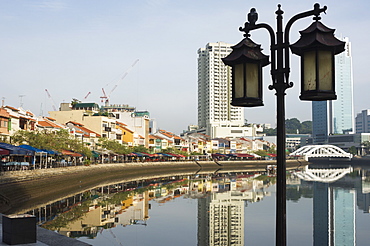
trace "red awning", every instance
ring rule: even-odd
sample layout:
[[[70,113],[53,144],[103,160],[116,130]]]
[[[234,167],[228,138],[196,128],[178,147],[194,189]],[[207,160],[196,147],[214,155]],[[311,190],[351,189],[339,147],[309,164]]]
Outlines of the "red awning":
[[[9,155],[10,153],[10,151],[5,149],[0,148],[0,155]]]
[[[248,154],[236,153],[236,156],[239,157],[255,157],[252,155]]]
[[[150,157],[155,157],[159,155],[156,154],[150,154],[145,152],[141,152],[141,153]]]
[[[76,157],[82,157],[82,155],[81,154],[66,150],[62,150],[62,155],[68,155]]]

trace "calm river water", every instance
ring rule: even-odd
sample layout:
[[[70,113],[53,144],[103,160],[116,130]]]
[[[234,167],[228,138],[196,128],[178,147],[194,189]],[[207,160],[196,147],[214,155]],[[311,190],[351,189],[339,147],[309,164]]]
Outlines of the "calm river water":
[[[186,176],[159,177],[155,179],[116,184],[86,191],[69,198],[29,211],[38,218],[39,224],[43,227],[93,245],[149,245],[153,246],[180,245],[188,246],[193,245],[205,246],[212,245],[275,245],[275,176],[267,173],[255,172],[223,173],[222,170],[215,173]],[[291,173],[287,180],[287,244],[292,246],[327,245],[369,245],[370,237],[369,231],[370,225],[369,209],[370,203],[370,173],[366,168],[345,166],[311,166]]]

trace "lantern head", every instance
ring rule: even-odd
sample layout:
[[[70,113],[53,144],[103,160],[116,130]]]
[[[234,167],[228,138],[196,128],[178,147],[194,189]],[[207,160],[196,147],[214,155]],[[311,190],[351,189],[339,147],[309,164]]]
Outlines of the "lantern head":
[[[295,43],[290,46],[292,53],[301,56],[301,92],[300,99],[303,100],[314,101],[335,100],[337,97],[335,91],[335,63],[334,56],[344,51],[345,42],[343,42],[334,37],[334,30],[327,27],[317,20],[306,29],[302,31],[300,31],[301,35],[300,39]]]
[[[246,107],[263,106],[262,93],[262,67],[263,67],[269,64],[269,57],[263,54],[261,51],[260,45],[254,43],[248,36],[236,45],[232,47],[233,51],[226,57],[222,59],[224,63],[232,68],[232,98],[231,105],[236,106]]]

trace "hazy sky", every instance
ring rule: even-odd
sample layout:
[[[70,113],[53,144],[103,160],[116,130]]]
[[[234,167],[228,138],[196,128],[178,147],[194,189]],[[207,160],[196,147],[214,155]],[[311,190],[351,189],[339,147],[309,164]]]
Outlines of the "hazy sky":
[[[88,102],[95,102],[101,104],[102,88],[110,95],[110,103],[115,104],[127,104],[141,110],[148,110],[157,123],[159,128],[179,133],[190,124],[197,124],[197,50],[210,42],[222,41],[233,44],[238,43],[243,37],[237,28],[244,25],[246,15],[253,6],[259,14],[258,24],[264,22],[276,27],[275,13],[278,3],[282,4],[285,22],[297,13],[313,9],[314,1],[252,1],[230,0],[226,1],[208,0],[188,1],[162,0],[133,1],[125,0],[72,0],[68,1],[14,0],[1,0],[0,5],[0,74],[1,88],[0,97],[4,99],[6,105],[28,109],[37,115],[47,116],[49,111],[53,110],[53,103],[58,109],[60,102],[69,102],[74,98]],[[358,1],[330,0],[319,3],[328,6],[327,14],[322,14],[322,22],[329,27],[336,29],[336,36],[349,37],[352,45],[354,80],[354,96],[355,114],[370,107],[369,95],[370,86],[369,51],[370,2],[365,0]],[[299,59],[292,56],[291,63],[292,70],[291,79],[295,84],[294,89],[287,89],[286,118],[297,117],[300,121],[311,120],[311,102],[299,102]],[[264,100],[265,106],[246,110],[245,115],[249,123],[270,123],[274,126],[276,113],[274,92],[266,89],[271,82],[268,66],[264,71]],[[265,54],[269,55],[269,36],[265,30],[252,31],[252,40],[261,44]],[[291,30],[290,41],[294,42],[299,38],[298,31],[304,29],[310,25],[312,18],[307,18],[295,23]],[[140,60],[123,80],[120,79],[137,59]],[[48,98],[45,88],[49,91],[52,99]],[[86,100],[83,98],[91,92]]]

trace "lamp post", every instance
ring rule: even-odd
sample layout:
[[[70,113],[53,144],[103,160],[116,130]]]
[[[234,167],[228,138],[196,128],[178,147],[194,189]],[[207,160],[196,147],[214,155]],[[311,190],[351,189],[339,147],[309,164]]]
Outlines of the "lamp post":
[[[277,183],[276,206],[276,246],[286,245],[286,158],[285,147],[286,141],[285,118],[285,90],[292,87],[293,83],[289,82],[290,66],[290,48],[293,53],[301,56],[301,86],[302,84],[300,99],[312,101],[336,100],[335,90],[334,55],[343,52],[345,43],[334,37],[334,29],[327,28],[320,21],[320,14],[326,11],[327,7],[320,8],[320,5],[316,3],[313,10],[308,11],[297,14],[288,21],[283,32],[283,13],[280,3],[276,12],[277,18],[277,28],[276,33],[269,24],[256,24],[259,15],[253,7],[248,15],[248,21],[239,30],[245,32],[243,41],[232,47],[233,51],[228,56],[222,59],[224,63],[232,67],[232,105],[246,107],[262,106],[262,67],[269,64],[268,57],[261,53],[260,46],[254,43],[250,38],[250,31],[262,28],[267,30],[270,36],[271,45],[270,46],[272,83],[268,88],[276,91],[277,109]],[[289,34],[291,26],[295,21],[310,16],[314,16],[314,22],[306,29],[300,32],[302,37],[294,44],[289,44]]]

